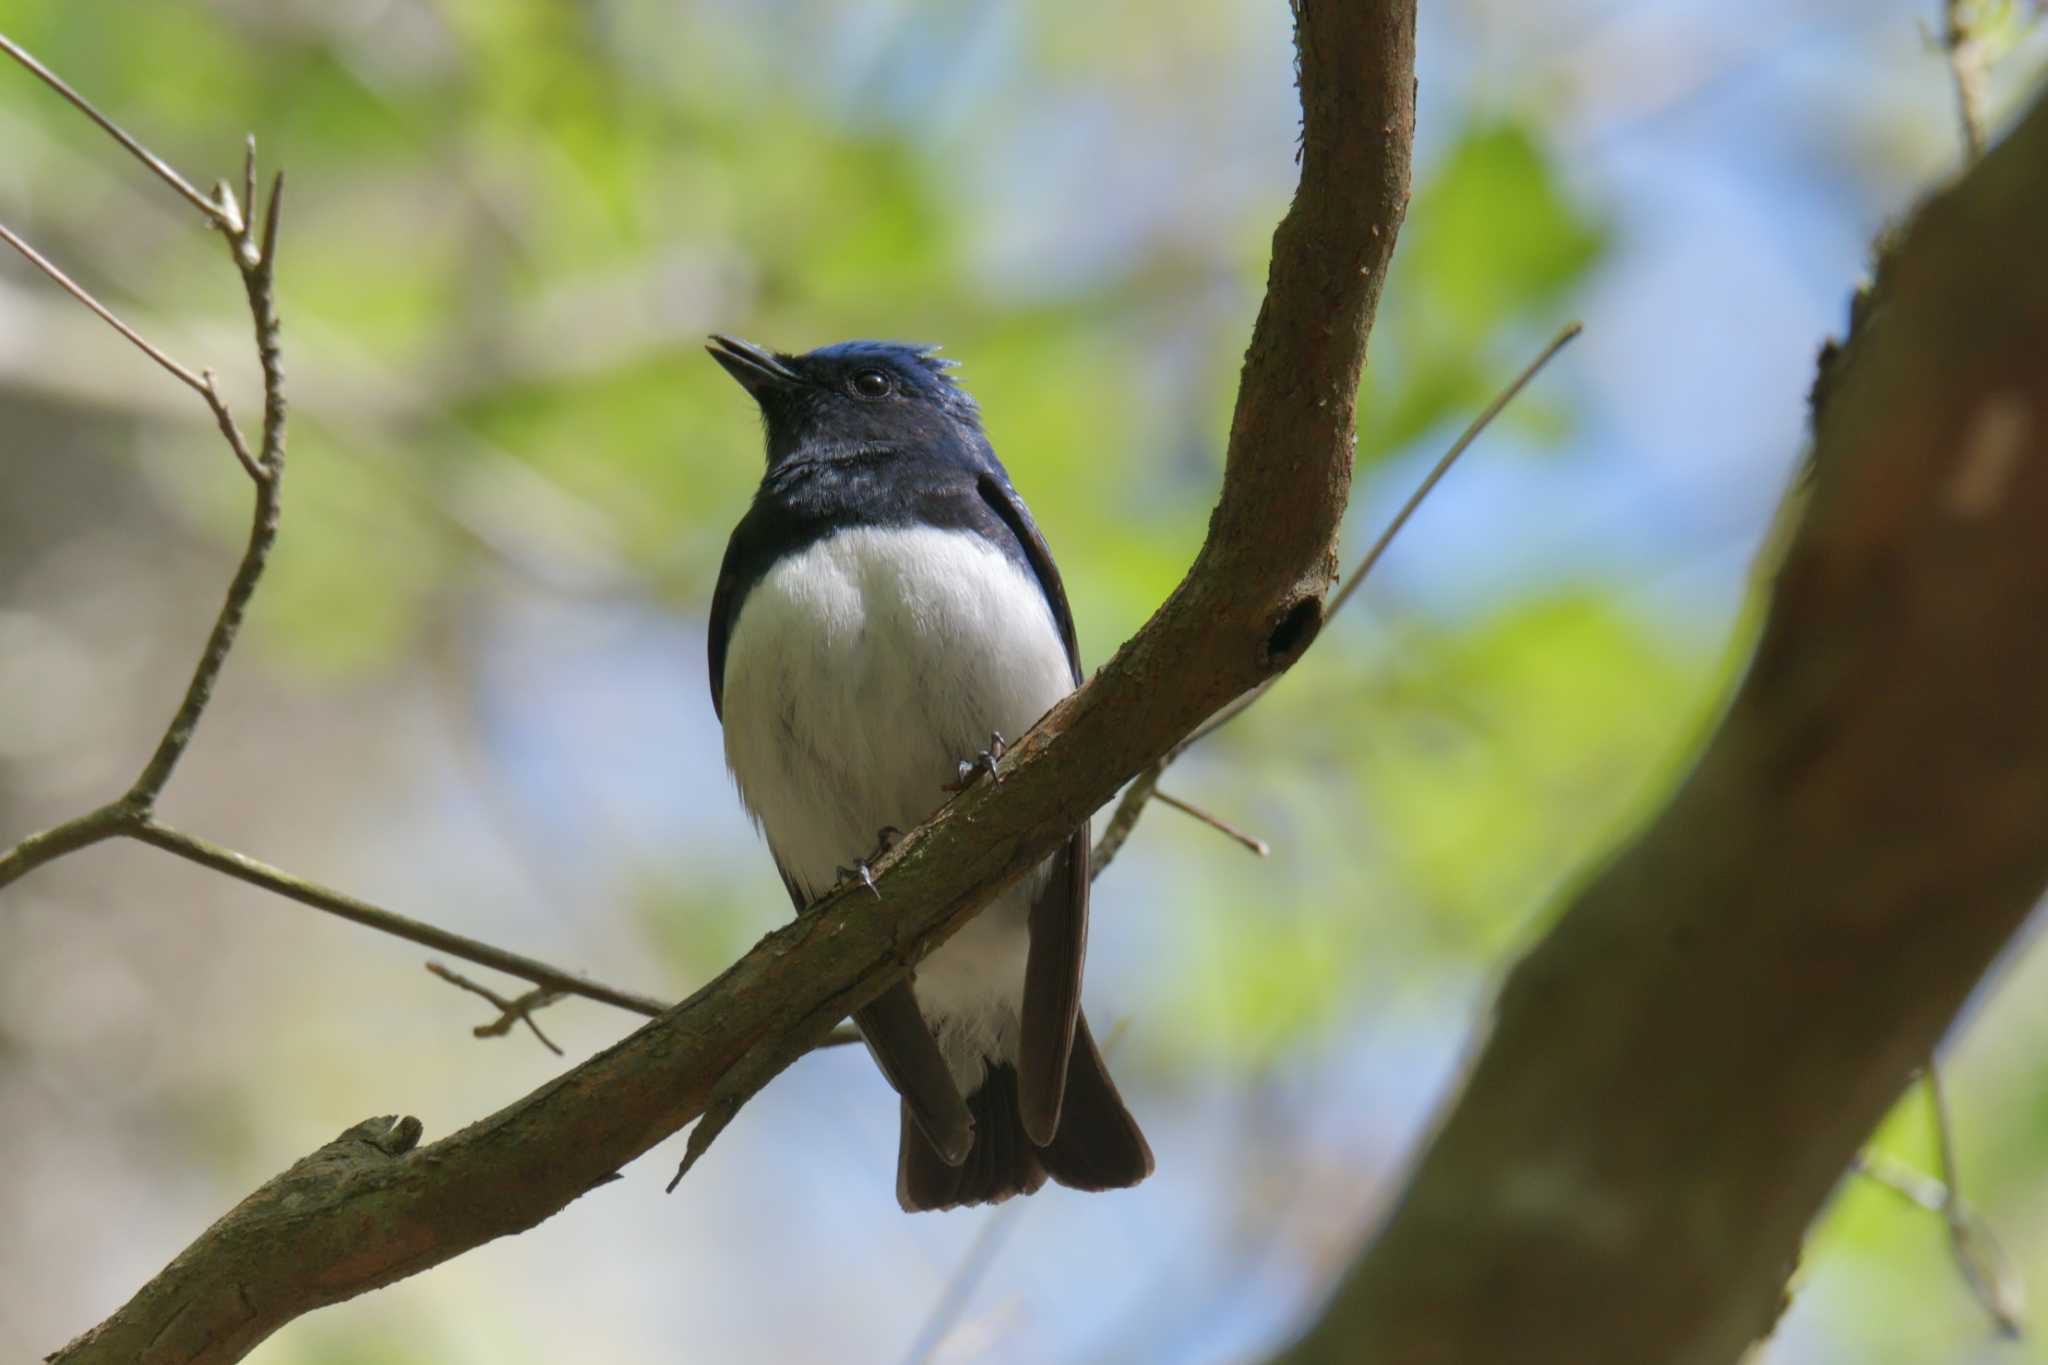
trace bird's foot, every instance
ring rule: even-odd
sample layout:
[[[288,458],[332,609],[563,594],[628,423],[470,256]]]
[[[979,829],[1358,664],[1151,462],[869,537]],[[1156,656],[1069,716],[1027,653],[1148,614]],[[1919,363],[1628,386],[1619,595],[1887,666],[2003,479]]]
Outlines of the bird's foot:
[[[876,848],[865,858],[857,861],[851,869],[842,866],[835,868],[837,882],[834,889],[856,881],[879,900],[880,894],[874,878],[872,864],[884,858],[904,836],[903,831],[894,826],[885,826],[878,830]]]
[[[1002,780],[998,764],[1007,751],[1007,744],[1000,732],[991,732],[989,747],[983,750],[973,759],[958,762],[958,780],[943,785],[942,790],[952,793],[962,792],[969,788],[980,774],[986,773],[992,783],[998,783]]]
[[[866,887],[870,894],[880,900],[880,894],[875,881],[870,863],[863,859],[857,861],[851,869],[841,866],[835,868],[836,882],[833,888],[835,892],[851,883],[857,882]]]

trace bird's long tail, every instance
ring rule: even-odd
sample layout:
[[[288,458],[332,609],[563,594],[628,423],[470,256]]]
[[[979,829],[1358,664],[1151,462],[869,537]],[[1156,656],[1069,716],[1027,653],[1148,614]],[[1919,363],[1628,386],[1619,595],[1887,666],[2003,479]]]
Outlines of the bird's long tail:
[[[1082,1191],[1132,1187],[1152,1172],[1155,1163],[1149,1145],[1109,1076],[1084,1018],[1078,1019],[1057,1132],[1048,1147],[1035,1146],[1024,1131],[1018,1109],[1016,1071],[1008,1064],[991,1065],[982,1087],[967,1099],[975,1124],[974,1145],[961,1165],[947,1165],[904,1107],[902,1112],[897,1192],[900,1206],[911,1212],[998,1202],[1040,1188],[1048,1177]]]

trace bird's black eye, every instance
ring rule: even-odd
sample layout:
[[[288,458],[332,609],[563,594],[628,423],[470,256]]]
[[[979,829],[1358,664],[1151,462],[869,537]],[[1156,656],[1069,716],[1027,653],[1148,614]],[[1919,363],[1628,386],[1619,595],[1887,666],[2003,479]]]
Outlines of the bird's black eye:
[[[867,369],[855,373],[848,382],[849,391],[855,396],[866,399],[878,399],[886,396],[895,388],[892,379],[883,370]]]

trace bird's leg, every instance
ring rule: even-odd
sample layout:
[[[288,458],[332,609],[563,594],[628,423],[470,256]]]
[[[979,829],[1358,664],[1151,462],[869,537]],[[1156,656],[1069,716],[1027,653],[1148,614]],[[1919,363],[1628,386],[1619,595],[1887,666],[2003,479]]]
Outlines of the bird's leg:
[[[856,862],[853,868],[837,867],[835,871],[839,886],[856,880],[864,886],[879,900],[880,894],[875,882],[871,864],[880,861],[903,837],[903,831],[894,826],[884,826],[877,834],[876,849],[866,857]]]
[[[986,773],[992,782],[1000,783],[1001,779],[998,762],[1006,754],[1007,744],[1000,732],[992,732],[989,746],[972,759],[959,761],[957,781],[942,785],[942,790],[952,793],[959,793],[970,787],[979,774]]]

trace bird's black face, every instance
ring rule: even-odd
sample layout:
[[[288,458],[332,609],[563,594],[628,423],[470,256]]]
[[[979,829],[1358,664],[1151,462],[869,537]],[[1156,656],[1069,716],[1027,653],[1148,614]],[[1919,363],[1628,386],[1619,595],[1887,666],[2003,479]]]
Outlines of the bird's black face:
[[[866,448],[924,448],[961,441],[980,442],[978,412],[971,398],[945,375],[946,363],[937,359],[930,348],[878,341],[848,341],[799,355],[776,353],[730,337],[716,334],[706,349],[757,401],[763,415],[770,467],[801,453],[821,454]]]

